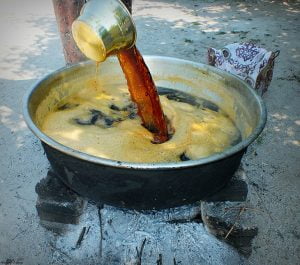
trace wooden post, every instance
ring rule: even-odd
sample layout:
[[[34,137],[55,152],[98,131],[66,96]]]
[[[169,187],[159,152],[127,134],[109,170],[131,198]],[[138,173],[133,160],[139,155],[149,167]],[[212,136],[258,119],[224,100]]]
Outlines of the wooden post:
[[[79,16],[81,8],[85,4],[86,0],[52,0],[53,2],[54,9],[60,35],[63,47],[64,55],[66,64],[71,64],[86,60],[86,58],[81,52],[78,48],[72,36],[71,26],[74,20]]]

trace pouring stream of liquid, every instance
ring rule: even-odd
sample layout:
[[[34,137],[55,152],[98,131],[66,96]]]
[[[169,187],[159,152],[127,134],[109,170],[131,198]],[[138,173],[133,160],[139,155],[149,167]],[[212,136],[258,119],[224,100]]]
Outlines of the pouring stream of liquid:
[[[130,94],[133,101],[137,104],[138,110],[138,115],[142,118],[143,126],[145,127],[154,134],[154,143],[163,143],[169,139],[168,127],[167,120],[163,112],[156,87],[148,68],[145,63],[142,56],[135,45],[132,48],[119,51],[117,55],[121,66],[126,77]]]

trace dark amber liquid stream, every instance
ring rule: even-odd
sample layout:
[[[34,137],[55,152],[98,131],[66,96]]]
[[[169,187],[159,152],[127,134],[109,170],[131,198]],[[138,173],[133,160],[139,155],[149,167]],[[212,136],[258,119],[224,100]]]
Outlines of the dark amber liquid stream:
[[[149,70],[136,46],[131,47],[133,48],[119,51],[117,55],[121,66],[127,80],[129,92],[130,92],[132,100],[137,104],[138,110],[138,115],[142,118],[143,126],[145,127],[154,134],[154,143],[163,143],[169,139],[167,120],[163,112],[157,90]]]

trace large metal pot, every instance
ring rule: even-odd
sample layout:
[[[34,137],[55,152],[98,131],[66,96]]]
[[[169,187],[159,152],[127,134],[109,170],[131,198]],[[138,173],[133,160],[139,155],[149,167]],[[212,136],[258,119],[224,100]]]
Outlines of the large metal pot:
[[[179,90],[212,101],[225,111],[235,122],[242,134],[243,138],[242,142],[222,152],[203,159],[172,163],[160,163],[150,164],[122,162],[99,158],[74,150],[55,141],[43,133],[39,128],[38,120],[43,118],[47,111],[51,110],[60,99],[79,90],[89,80],[95,78],[95,64],[91,62],[86,62],[63,68],[47,76],[32,87],[26,96],[24,107],[24,117],[29,127],[37,137],[41,140],[51,166],[64,183],[81,195],[95,201],[117,206],[139,209],[167,208],[194,202],[214,193],[224,186],[233,175],[240,163],[241,159],[249,144],[255,140],[263,129],[266,121],[266,110],[261,98],[244,82],[229,74],[209,66],[188,61],[165,57],[145,56],[145,60],[158,86]],[[98,74],[102,84],[110,85],[126,83],[124,76],[116,58],[111,58],[100,65]],[[44,104],[44,108],[40,108]]]

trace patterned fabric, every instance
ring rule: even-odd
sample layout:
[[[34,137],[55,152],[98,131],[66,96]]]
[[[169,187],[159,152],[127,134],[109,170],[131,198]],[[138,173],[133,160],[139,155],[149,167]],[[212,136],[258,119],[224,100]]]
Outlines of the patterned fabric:
[[[237,76],[248,83],[251,86],[261,95],[266,92],[270,83],[272,79],[275,58],[279,55],[279,51],[271,52],[259,47],[252,43],[236,43],[225,46],[222,50],[218,50],[214,48],[208,48],[208,63],[213,66],[226,71]]]

